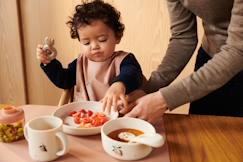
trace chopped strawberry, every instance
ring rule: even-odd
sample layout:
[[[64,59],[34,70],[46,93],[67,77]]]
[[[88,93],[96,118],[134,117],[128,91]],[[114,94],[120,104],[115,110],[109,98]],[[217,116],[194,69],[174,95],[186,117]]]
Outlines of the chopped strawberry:
[[[100,126],[100,124],[98,120],[93,120],[91,124],[93,124],[91,125],[95,127]]]
[[[80,124],[80,118],[78,117],[74,117],[74,121],[76,124]]]
[[[85,123],[90,123],[91,121],[91,119],[87,117],[85,119],[84,117],[82,121]]]
[[[100,120],[101,124],[104,124],[107,120],[108,122],[108,118],[106,116],[105,118],[101,118]]]
[[[68,116],[71,116],[77,112],[75,111],[70,111],[72,112],[68,112]]]
[[[94,113],[90,110],[89,111],[88,109],[87,114],[90,118],[93,114]]]
[[[81,109],[79,112],[86,114],[86,110],[85,109]]]
[[[78,117],[80,118],[80,112],[77,112],[73,114],[72,117],[75,117],[73,118]]]
[[[99,117],[105,117],[106,115],[105,114],[100,112],[101,113],[97,113]]]
[[[80,117],[83,118],[84,118],[86,114],[82,112],[80,112]]]
[[[79,111],[72,111],[67,114],[70,116],[72,116],[75,123],[80,125],[81,128],[86,128],[97,127],[102,125],[107,121],[110,119],[103,113],[101,112],[94,112],[91,110],[86,110],[81,108]]]

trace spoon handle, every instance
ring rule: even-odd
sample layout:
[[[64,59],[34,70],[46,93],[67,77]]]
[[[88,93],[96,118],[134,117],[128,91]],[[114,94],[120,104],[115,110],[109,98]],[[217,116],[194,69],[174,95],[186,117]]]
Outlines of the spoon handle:
[[[157,148],[162,146],[164,143],[164,137],[161,135],[157,133],[152,133],[154,134],[144,134],[136,137],[131,140],[131,141],[147,145],[153,147]]]

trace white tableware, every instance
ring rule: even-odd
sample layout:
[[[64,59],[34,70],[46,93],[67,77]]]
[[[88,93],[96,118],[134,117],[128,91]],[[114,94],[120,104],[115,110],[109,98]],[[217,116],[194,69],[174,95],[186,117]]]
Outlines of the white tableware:
[[[53,115],[60,118],[64,121],[63,128],[63,132],[68,133],[66,134],[77,135],[82,136],[99,134],[101,130],[101,126],[88,128],[84,128],[78,127],[78,125],[73,122],[72,122],[71,118],[68,118],[68,113],[72,111],[79,111],[80,109],[91,110],[94,112],[102,112],[102,104],[101,102],[91,101],[78,101],[80,102],[75,102],[61,106],[56,110],[54,111]],[[118,117],[118,112],[111,112],[111,114],[107,114],[107,117],[110,119],[114,119]]]
[[[120,138],[125,140],[129,142],[129,143],[133,143],[134,142],[146,145],[157,148],[162,146],[164,144],[164,140],[162,136],[160,134],[156,133],[147,133],[137,136],[133,135],[135,134],[124,132],[123,132],[119,134]],[[125,133],[125,135],[123,135],[121,134]]]
[[[158,147],[162,146],[164,143],[164,139],[162,135],[156,134],[156,131],[154,127],[149,123],[145,121],[140,119],[127,117],[122,117],[124,118],[120,118],[112,120],[111,120],[104,124],[101,129],[101,134],[102,144],[105,151],[106,152],[113,157],[118,159],[125,160],[136,160],[141,159],[149,155],[152,150],[151,146]],[[144,132],[145,140],[141,140],[142,135],[133,138],[136,140],[136,139],[141,142],[139,143],[135,142],[128,142],[128,143],[115,140],[109,137],[108,134],[116,130],[122,129],[126,129],[124,128],[131,129],[135,129]],[[148,135],[152,135],[157,138],[153,141]],[[154,143],[150,144],[148,140],[150,140]]]
[[[59,157],[65,155],[68,151],[68,143],[66,135],[62,132],[62,127],[63,123],[61,119],[57,117],[53,116],[42,116],[35,118],[26,123],[24,130],[24,134],[26,139],[28,142],[28,147],[30,156],[33,160],[40,161],[51,161],[58,158]]]

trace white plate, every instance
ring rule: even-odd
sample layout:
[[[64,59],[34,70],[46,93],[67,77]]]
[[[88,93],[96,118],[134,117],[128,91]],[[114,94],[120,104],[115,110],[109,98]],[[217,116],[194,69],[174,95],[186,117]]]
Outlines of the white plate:
[[[81,109],[91,110],[94,112],[102,112],[102,104],[101,102],[91,101],[78,101],[80,102],[75,102],[61,106],[51,114],[60,118],[64,121],[70,111],[78,111]],[[97,127],[87,128],[82,128],[68,125],[64,123],[63,126],[63,132],[67,133],[67,134],[84,136],[87,135],[92,135],[99,134],[101,130],[101,126]],[[110,115],[106,115],[108,116],[110,120],[118,117],[118,112],[111,112],[111,114]]]

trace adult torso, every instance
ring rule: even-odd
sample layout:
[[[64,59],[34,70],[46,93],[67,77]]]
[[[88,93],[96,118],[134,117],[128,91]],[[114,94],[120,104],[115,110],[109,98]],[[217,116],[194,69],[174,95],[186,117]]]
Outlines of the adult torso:
[[[206,52],[212,56],[216,53],[220,51],[220,47],[224,44],[225,44],[227,37],[228,36],[227,31],[230,21],[231,16],[231,12],[233,5],[234,0],[180,0],[183,5],[197,16],[201,18],[202,20],[203,25],[204,29],[204,35],[202,43],[203,48],[207,51]]]

